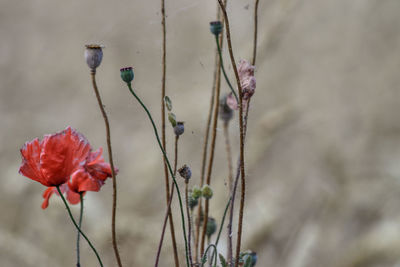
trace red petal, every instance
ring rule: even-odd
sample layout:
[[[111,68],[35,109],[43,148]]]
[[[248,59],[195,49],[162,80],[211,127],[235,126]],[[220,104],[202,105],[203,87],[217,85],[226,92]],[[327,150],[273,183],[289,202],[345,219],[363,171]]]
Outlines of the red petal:
[[[68,184],[71,190],[77,193],[81,192],[90,191],[99,191],[104,182],[101,181],[93,178],[90,174],[83,169],[80,169],[72,174],[70,180]]]
[[[42,143],[38,139],[34,139],[33,141],[25,143],[21,150],[20,150],[22,158],[22,163],[18,172],[31,179],[39,182],[46,186],[50,185],[44,177],[40,169],[40,155],[42,148]]]
[[[66,183],[70,175],[77,169],[84,164],[90,150],[90,146],[87,140],[80,134],[68,127],[67,129],[59,133],[50,136],[46,136],[43,142],[43,148],[40,157],[40,161],[42,169],[42,172],[46,178],[48,183],[55,186]]]
[[[48,188],[44,191],[42,195],[44,199],[44,200],[41,207],[43,208],[41,209],[45,209],[47,208],[49,204],[49,200],[53,193],[54,193],[54,189],[55,189],[54,187],[50,187]]]

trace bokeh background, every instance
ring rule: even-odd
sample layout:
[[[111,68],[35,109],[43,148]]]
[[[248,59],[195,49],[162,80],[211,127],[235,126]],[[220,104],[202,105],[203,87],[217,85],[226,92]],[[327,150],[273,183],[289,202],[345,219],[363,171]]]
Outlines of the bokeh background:
[[[398,115],[400,111],[400,0],[261,0],[259,8],[259,42],[256,68],[257,88],[250,110],[246,152],[247,182],[243,248],[259,252],[258,266],[311,267],[400,266],[400,128]],[[89,72],[83,57],[84,44],[101,43],[105,46],[103,63],[98,70],[97,80],[111,123],[115,162],[119,169],[117,233],[124,266],[151,266],[154,262],[165,206],[164,185],[161,156],[145,113],[134,100],[119,77],[119,68],[129,66],[135,67],[134,87],[160,123],[161,47],[160,1],[123,0],[119,1],[89,0],[52,1],[48,0],[0,0],[0,118],[1,124],[0,177],[0,266],[75,266],[75,231],[59,198],[54,196],[47,211],[41,208],[43,186],[18,174],[20,159],[19,148],[28,140],[61,130],[70,125],[84,134],[95,148],[106,147],[104,124],[91,86]],[[211,90],[215,44],[207,23],[216,18],[216,2],[211,0],[167,0],[167,94],[172,99],[176,116],[185,122],[186,131],[180,140],[179,164],[188,163],[194,172],[192,184],[199,183],[202,147]],[[83,228],[99,250],[106,266],[116,266],[111,245],[110,221],[112,188],[109,180],[99,193],[87,193]],[[228,1],[234,50],[237,59],[250,59],[252,50],[253,16],[254,0]],[[222,130],[220,123],[212,182],[215,193],[211,206],[211,213],[219,222],[225,205],[227,171]],[[167,233],[160,266],[173,266],[169,235]],[[82,266],[97,266],[96,259],[86,244],[82,242]],[[230,128],[235,159],[238,151],[237,115]],[[172,129],[168,127],[168,150],[172,151],[173,140]],[[233,75],[226,52],[225,61],[232,81]],[[178,232],[179,247],[183,253],[182,235]],[[228,92],[227,86],[223,83],[222,92]],[[225,243],[221,242],[221,251],[225,251]],[[174,202],[174,214],[179,210]]]

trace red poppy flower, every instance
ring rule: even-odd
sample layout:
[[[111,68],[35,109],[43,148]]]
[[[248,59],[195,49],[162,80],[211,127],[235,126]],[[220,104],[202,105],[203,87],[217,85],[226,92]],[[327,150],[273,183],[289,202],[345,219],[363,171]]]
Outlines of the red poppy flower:
[[[31,142],[27,142],[21,150],[22,162],[19,172],[23,175],[31,179],[39,182],[48,187],[43,194],[44,200],[42,206],[43,210],[48,207],[50,197],[55,193],[59,195],[56,186],[60,186],[61,192],[66,195],[68,202],[72,204],[76,204],[80,202],[80,197],[79,193],[84,193],[87,191],[99,191],[107,178],[112,176],[110,165],[104,161],[101,148],[94,152],[91,152],[91,146],[83,135],[68,127],[65,131],[51,135],[46,135],[42,141],[35,139]]]
[[[46,186],[58,186],[67,182],[71,174],[84,165],[89,154],[91,148],[87,140],[75,130],[74,130],[69,127],[67,129],[58,133],[51,135],[46,135],[41,142],[37,139],[26,143],[21,150],[22,160],[22,164],[19,170],[21,174],[31,179],[39,182]]]

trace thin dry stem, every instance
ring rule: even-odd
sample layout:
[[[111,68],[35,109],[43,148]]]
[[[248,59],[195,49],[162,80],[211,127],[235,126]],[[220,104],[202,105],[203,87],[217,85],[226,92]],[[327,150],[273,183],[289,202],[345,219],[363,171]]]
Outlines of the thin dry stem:
[[[229,196],[231,195],[233,179],[233,175],[232,156],[231,147],[229,135],[229,122],[227,121],[225,122],[224,123],[224,130],[225,144],[227,157],[228,169],[228,182]]]
[[[188,191],[189,179],[186,179],[185,182],[185,191],[186,209],[188,221],[188,247],[189,257],[190,267],[194,266],[193,265],[192,257],[191,244],[191,226],[192,228],[191,221],[190,211],[189,202]]]
[[[115,255],[117,262],[119,267],[122,267],[122,265],[118,249],[116,238],[116,232],[115,228],[117,200],[117,187],[115,170],[113,161],[111,141],[110,133],[110,129],[108,117],[106,113],[99,93],[96,82],[95,75],[96,74],[95,70],[92,70],[91,73],[92,84],[95,92],[98,103],[100,109],[105,123],[106,129],[107,146],[108,150],[109,159],[111,167],[113,186],[113,194],[112,217],[112,242]]]
[[[163,223],[161,236],[156,257],[155,267],[157,267],[159,263],[160,256],[166,229],[167,219],[168,219],[170,214],[171,214],[171,209],[170,209],[174,193],[174,186],[171,186],[171,190],[169,194],[169,197],[167,205],[167,209],[164,218]],[[174,159],[174,175],[176,175],[178,158],[178,145],[179,137],[177,134],[175,138]]]
[[[166,145],[165,122],[165,107],[164,100],[166,93],[166,32],[166,25],[165,4],[165,0],[161,0],[162,27],[162,37],[163,41],[162,48],[162,79],[161,102],[161,124],[162,122],[161,133],[162,145],[165,152],[166,152]],[[164,157],[163,159],[164,165],[165,186],[166,196],[166,201],[168,208],[168,213],[169,221],[171,236],[171,240],[173,248],[175,265],[177,267],[179,267],[179,258],[178,256],[176,240],[174,224],[172,212],[171,213],[169,205],[170,193],[169,178],[167,165]]]
[[[255,65],[256,61],[257,47],[258,23],[258,8],[259,0],[257,0],[255,1],[254,16],[254,29],[253,46],[253,52],[252,65]]]
[[[238,266],[241,243],[242,229],[243,216],[245,196],[245,179],[244,156],[244,142],[243,107],[243,98],[242,89],[238,72],[235,59],[233,53],[232,43],[231,41],[229,21],[225,7],[222,0],[217,0],[220,6],[223,13],[225,19],[226,33],[227,40],[229,53],[231,59],[231,63],[234,71],[238,88],[239,94],[239,113],[240,147],[240,158],[241,180],[241,197],[239,215],[238,232],[236,248],[236,262],[235,266]]]

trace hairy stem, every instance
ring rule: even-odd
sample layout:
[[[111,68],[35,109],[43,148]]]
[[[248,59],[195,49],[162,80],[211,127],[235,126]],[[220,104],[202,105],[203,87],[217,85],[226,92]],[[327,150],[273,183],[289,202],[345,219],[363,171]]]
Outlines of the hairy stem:
[[[77,257],[77,262],[76,266],[78,267],[82,266],[80,264],[80,233],[78,230],[77,237],[76,245]],[[80,229],[81,228],[83,215],[83,210],[84,206],[83,201],[83,193],[81,192],[79,193],[80,197],[80,212],[79,221],[78,225]]]
[[[193,265],[192,259],[191,244],[191,222],[190,209],[189,202],[188,191],[189,179],[186,179],[185,182],[185,196],[186,208],[188,224],[188,247],[189,257],[190,267],[194,266]]]
[[[170,164],[169,160],[165,151],[162,146],[159,136],[158,132],[153,119],[149,111],[142,101],[141,100],[135,93],[132,88],[131,83],[127,83],[128,87],[130,91],[143,108],[147,114],[150,120],[153,127],[154,133],[161,151],[167,164],[169,172],[172,177],[178,196],[182,223],[183,233],[185,245],[186,256],[187,266],[189,266],[188,247],[186,235],[186,231],[184,213],[182,201],[181,194]]]
[[[117,190],[116,177],[114,165],[113,161],[111,141],[110,133],[110,129],[108,117],[105,111],[97,86],[95,78],[96,73],[94,69],[91,72],[92,83],[96,96],[98,103],[100,109],[105,123],[106,129],[107,146],[108,150],[109,159],[111,167],[113,186],[113,194],[112,217],[111,229],[112,233],[112,242],[115,255],[117,262],[119,267],[122,267],[122,265],[118,249],[116,238],[116,232],[115,228],[117,200]]]
[[[103,264],[101,260],[99,255],[94,247],[90,241],[84,233],[83,233],[78,225],[75,220],[72,214],[68,204],[65,199],[58,185],[56,188],[66,208],[71,220],[78,231],[85,239],[88,243],[91,248],[95,254],[98,260],[101,267],[103,267]]]

